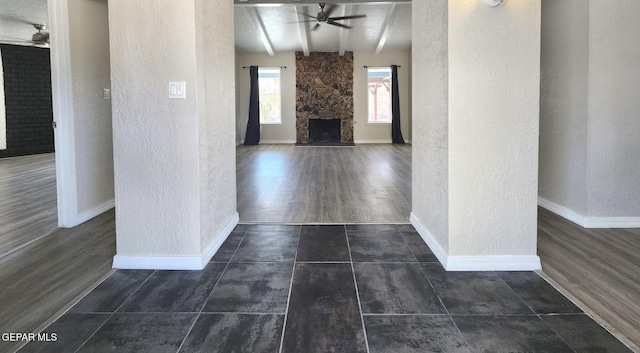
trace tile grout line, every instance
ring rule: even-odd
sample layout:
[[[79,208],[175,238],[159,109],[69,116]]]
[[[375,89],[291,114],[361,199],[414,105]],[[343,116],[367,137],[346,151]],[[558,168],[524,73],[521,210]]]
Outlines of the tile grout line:
[[[369,347],[367,334],[365,325],[361,302],[356,278],[355,273],[354,265],[351,253],[350,245],[348,235],[348,231],[345,224],[344,225],[345,237],[347,244],[347,249],[349,254],[350,262],[354,284],[359,311],[362,325],[365,344],[366,352],[370,353],[370,349]]]
[[[185,335],[176,352],[179,353],[191,332],[196,323],[202,314],[202,312],[211,294],[221,279],[231,263],[232,258],[234,257],[237,251],[244,240],[245,236],[246,236],[247,232],[245,232],[229,260],[220,274],[214,285],[209,293],[207,297],[204,301],[199,311],[195,316],[195,318],[189,329]],[[210,260],[205,267],[209,265],[211,262]]]
[[[296,245],[296,253],[295,251],[291,277],[289,291],[287,299],[287,303],[284,314],[283,325],[280,342],[279,353],[282,353],[284,348],[284,340],[287,322],[292,292],[293,288],[293,284],[297,259],[299,245],[303,226],[301,226],[298,235],[298,241]]]
[[[81,345],[73,353],[77,353],[99,330],[114,316],[118,309],[119,309],[148,281],[158,270],[153,270],[151,274],[138,286],[136,288],[114,311],[110,313],[109,317],[95,330],[89,335],[87,339],[83,341]]]

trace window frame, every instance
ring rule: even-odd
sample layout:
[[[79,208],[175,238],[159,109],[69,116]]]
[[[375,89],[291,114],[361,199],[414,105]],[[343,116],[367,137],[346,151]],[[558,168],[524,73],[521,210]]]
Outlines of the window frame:
[[[262,96],[262,92],[259,92],[260,100],[260,115],[259,117],[260,125],[282,125],[282,72],[281,67],[258,67],[258,79],[260,83],[260,74],[266,71],[277,72],[278,77],[278,91],[279,105],[278,103],[279,108],[278,121],[263,121],[262,114],[262,103],[263,101]]]
[[[368,66],[367,71],[367,124],[378,125],[387,125],[392,123],[392,97],[391,72],[391,67],[387,66]],[[382,120],[384,121],[376,120],[371,120],[370,117],[374,115],[370,112],[371,107],[371,103],[370,80],[369,82],[371,70],[376,70],[380,71],[384,70],[388,72],[389,82],[389,116],[388,120]]]

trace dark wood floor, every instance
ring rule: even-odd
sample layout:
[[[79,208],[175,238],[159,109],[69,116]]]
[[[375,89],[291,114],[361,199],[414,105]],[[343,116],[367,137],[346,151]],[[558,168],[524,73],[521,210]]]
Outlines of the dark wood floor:
[[[247,222],[307,223],[406,222],[410,211],[410,146],[376,146],[367,146],[330,148],[278,146],[239,147],[238,155],[238,197],[241,220]],[[584,229],[541,208],[538,229],[538,246],[545,276],[556,282],[606,322],[608,327],[639,353],[640,343],[638,320],[640,312],[640,229]],[[112,257],[115,253],[114,214],[110,211],[76,228],[56,231],[20,250],[0,258],[0,332],[31,331],[42,325],[77,296],[110,271]],[[8,212],[25,229],[40,219],[26,211],[24,219],[7,204],[19,198],[18,190],[22,190],[32,202],[52,205],[55,212],[55,167],[42,160],[34,164],[45,173],[28,181],[29,187],[20,186],[20,178],[7,179],[6,170],[26,171],[25,166],[9,163],[0,164],[5,167],[0,182],[4,182],[1,217]],[[37,195],[38,181],[51,190]],[[7,343],[0,342],[0,353],[8,349]],[[349,199],[359,202],[365,207],[349,204]],[[7,227],[3,218],[1,226]],[[6,234],[4,227],[0,237]]]
[[[542,262],[543,272],[586,306],[596,315],[603,319],[613,333],[626,338],[626,342],[634,350],[640,352],[640,229],[585,229],[540,207],[538,227],[538,252]]]
[[[55,167],[55,160],[54,153],[0,159],[0,257],[5,255],[55,230],[57,226],[56,186]]]
[[[411,206],[411,145],[362,145],[354,147],[312,147],[285,145],[240,146],[237,150],[237,171],[238,209],[241,222],[308,223],[366,223],[379,222],[408,223]]]
[[[74,299],[111,271],[112,261],[115,251],[115,224],[114,211],[111,210],[79,226],[69,229],[58,229],[51,234],[27,246],[0,259],[0,332],[33,332],[47,321],[55,318],[58,312],[71,304]],[[12,344],[0,341],[0,352],[10,351]]]

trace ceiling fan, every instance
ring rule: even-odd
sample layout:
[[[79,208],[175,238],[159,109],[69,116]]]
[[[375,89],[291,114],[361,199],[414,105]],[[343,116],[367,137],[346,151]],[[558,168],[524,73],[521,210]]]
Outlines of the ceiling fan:
[[[11,40],[6,40],[2,39],[1,41],[7,43],[30,43],[36,46],[48,46],[50,42],[50,37],[49,32],[42,32],[46,28],[46,24],[30,24],[38,31],[33,34],[31,40],[25,40],[12,37],[4,36],[8,38],[14,38]]]
[[[320,26],[322,22],[335,26],[348,29],[351,29],[352,27],[335,21],[337,21],[360,18],[366,17],[366,15],[356,15],[336,17],[331,17],[331,13],[336,9],[336,5],[323,3],[319,3],[320,11],[316,16],[312,16],[307,14],[301,13],[302,15],[313,19],[300,22],[316,22],[315,26],[310,30],[314,31],[317,30]]]

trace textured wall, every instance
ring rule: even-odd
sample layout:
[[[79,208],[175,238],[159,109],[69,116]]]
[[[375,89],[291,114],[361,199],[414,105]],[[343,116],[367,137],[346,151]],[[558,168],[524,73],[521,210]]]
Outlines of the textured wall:
[[[640,217],[640,42],[637,35],[640,31],[640,2],[633,0],[620,0],[612,2],[600,0],[590,0],[589,49],[589,110],[588,183],[588,215],[596,217]]]
[[[115,174],[117,251],[118,255],[200,255],[200,223],[198,127],[199,123],[196,106],[197,95],[195,10],[193,1],[160,0],[152,2],[141,0],[111,0],[109,4],[114,154]],[[187,99],[168,99],[168,81],[186,81]]]
[[[75,153],[77,192],[77,207],[80,214],[109,202],[114,199],[113,172],[113,149],[111,101],[103,98],[103,88],[110,88],[109,32],[108,23],[108,8],[106,0],[89,1],[81,0],[68,0],[69,18],[69,37],[70,41],[74,128],[75,132]]]
[[[569,208],[581,215],[586,215],[587,182],[587,142],[588,114],[587,109],[589,58],[589,3],[583,0],[542,1],[542,4],[540,130],[539,195],[543,198]]]
[[[0,48],[0,150],[6,149],[6,117],[4,87],[4,72],[2,66],[2,51]]]
[[[483,1],[468,1],[449,0],[449,193],[450,255],[535,255],[537,234],[537,189],[540,75],[540,0],[509,1],[497,8],[488,7]]]
[[[2,44],[0,48],[2,55],[2,62],[4,74],[4,100],[6,119],[6,140],[7,148],[0,151],[0,157],[16,156],[52,152],[54,151],[54,138],[52,126],[53,118],[51,88],[51,70],[49,49],[33,47]]]
[[[206,251],[207,247],[221,235],[222,230],[237,213],[236,194],[235,109],[234,37],[233,14],[233,3],[225,0],[195,0],[196,22],[198,86],[198,100],[197,104],[200,181],[200,238],[201,252]]]
[[[412,212],[430,231],[445,252],[449,251],[449,219],[448,206],[449,202],[448,125],[448,0],[438,0],[436,1],[417,1],[412,4],[412,36],[413,40],[412,53],[412,127]]]
[[[296,52],[296,143],[307,143],[308,137],[308,119],[341,119],[341,143],[354,143],[353,131],[354,127],[353,118],[354,111],[353,104],[353,52],[346,52],[343,57],[336,53],[314,52],[305,57],[302,52]]]
[[[391,124],[368,124],[368,80],[367,69],[362,66],[382,66],[387,67],[393,64],[403,66],[398,71],[398,78],[400,101],[401,125],[402,134],[405,141],[411,140],[410,122],[411,120],[411,107],[410,103],[411,89],[409,81],[409,64],[411,57],[409,51],[389,51],[385,50],[378,55],[372,52],[354,52],[354,119],[355,127],[354,132],[355,142],[361,141],[378,142],[382,143],[391,141]]]
[[[281,70],[281,114],[282,124],[269,124],[261,125],[261,142],[269,141],[296,142],[296,77],[295,52],[290,52],[278,53],[274,56],[270,56],[266,53],[242,53],[238,55],[236,70],[238,79],[236,83],[238,92],[239,106],[237,113],[237,127],[241,142],[245,139],[249,108],[250,82],[249,69],[242,69],[243,66],[257,65],[263,67],[273,67],[286,66],[287,68]]]

